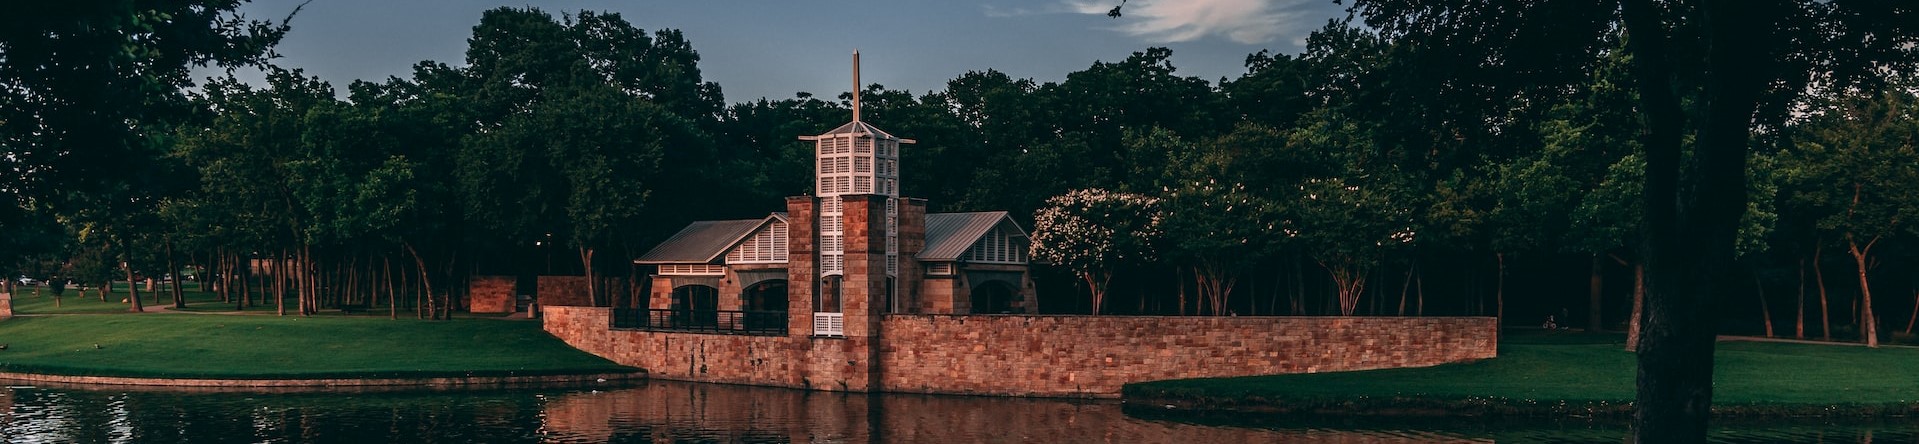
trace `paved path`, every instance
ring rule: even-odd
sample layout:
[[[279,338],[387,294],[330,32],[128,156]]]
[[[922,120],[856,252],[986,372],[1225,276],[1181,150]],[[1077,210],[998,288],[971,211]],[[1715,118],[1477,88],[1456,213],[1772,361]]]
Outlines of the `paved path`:
[[[1812,340],[1772,337],[1748,336],[1721,335],[1716,338],[1721,342],[1764,342],[1838,346],[1849,346],[1864,347],[1865,344],[1857,342],[1847,342]],[[1880,348],[1919,348],[1919,346],[1901,345],[1896,345],[1881,343]]]

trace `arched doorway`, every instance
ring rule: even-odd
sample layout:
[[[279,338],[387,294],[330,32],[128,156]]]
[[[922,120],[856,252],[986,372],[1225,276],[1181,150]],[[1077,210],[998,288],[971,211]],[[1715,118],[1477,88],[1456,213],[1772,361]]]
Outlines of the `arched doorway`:
[[[1018,295],[1017,289],[1008,283],[996,280],[992,280],[977,283],[973,286],[971,294],[971,312],[975,314],[1003,314],[1014,313],[1013,299]]]
[[[673,290],[671,297],[673,316],[673,323],[676,327],[699,326],[717,326],[717,317],[718,289],[711,286],[694,284],[677,287]]]
[[[741,299],[743,304],[743,320],[745,328],[750,331],[767,330],[783,330],[786,323],[786,313],[788,309],[788,281],[783,279],[770,279],[750,285],[742,291]]]

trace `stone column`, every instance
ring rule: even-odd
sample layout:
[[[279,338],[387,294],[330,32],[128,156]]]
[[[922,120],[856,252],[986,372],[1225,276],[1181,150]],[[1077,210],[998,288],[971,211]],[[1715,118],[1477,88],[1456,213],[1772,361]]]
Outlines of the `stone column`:
[[[921,313],[923,304],[920,290],[924,274],[924,268],[917,259],[917,254],[924,250],[926,200],[917,198],[901,198],[898,225],[900,266],[895,289],[896,296],[902,299],[902,307],[911,313]]]
[[[845,232],[845,271],[842,303],[845,314],[845,359],[848,365],[844,381],[848,391],[874,391],[879,389],[880,371],[878,340],[882,334],[881,320],[885,312],[886,273],[885,204],[888,195],[842,195]]]
[[[817,198],[810,196],[791,196],[786,199],[788,232],[788,335],[794,337],[807,337],[812,335],[812,320],[813,300],[818,289],[817,248],[818,239],[817,222]]]
[[[10,293],[0,292],[0,319],[10,318],[13,314],[13,311],[11,303],[12,299]]]

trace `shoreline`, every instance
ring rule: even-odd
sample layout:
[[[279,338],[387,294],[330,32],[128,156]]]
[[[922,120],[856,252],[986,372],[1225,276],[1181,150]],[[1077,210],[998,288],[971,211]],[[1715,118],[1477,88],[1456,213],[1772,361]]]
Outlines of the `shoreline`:
[[[1417,396],[1383,398],[1360,396],[1348,399],[1281,399],[1180,394],[1128,387],[1119,399],[1131,408],[1148,409],[1155,413],[1183,416],[1244,415],[1291,417],[1440,419],[1491,419],[1631,421],[1633,401],[1567,400],[1517,400],[1498,398],[1449,399]],[[1873,419],[1919,417],[1919,401],[1899,403],[1748,403],[1716,404],[1711,407],[1714,420],[1773,419],[1796,420]]]
[[[214,389],[303,389],[407,387],[428,388],[485,388],[520,385],[569,385],[595,383],[619,383],[648,380],[647,374],[642,371],[630,372],[605,372],[565,374],[519,375],[482,375],[407,377],[342,377],[320,378],[243,379],[185,378],[159,378],[67,375],[11,372],[0,372],[0,383],[46,383],[79,386]]]

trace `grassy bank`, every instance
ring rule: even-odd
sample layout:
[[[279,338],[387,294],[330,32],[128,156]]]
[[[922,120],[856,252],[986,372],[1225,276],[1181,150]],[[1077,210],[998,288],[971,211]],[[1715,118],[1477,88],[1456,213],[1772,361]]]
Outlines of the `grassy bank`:
[[[1623,350],[1623,336],[1613,335],[1558,334],[1535,332],[1510,332],[1502,336],[1498,358],[1478,362],[1411,369],[1164,381],[1128,385],[1123,391],[1127,400],[1154,405],[1171,404],[1197,409],[1301,413],[1356,414],[1578,416],[1627,415],[1634,394],[1635,356]],[[1715,412],[1739,416],[1870,416],[1919,414],[1919,349],[1761,342],[1721,342],[1715,356]]]
[[[0,371],[72,375],[171,378],[292,379],[296,378],[481,376],[579,374],[633,370],[574,349],[541,331],[538,322],[462,319],[446,321],[392,320],[372,316],[285,317],[147,313],[106,316],[64,316],[18,317],[0,322],[0,342],[8,346],[0,355]]]

